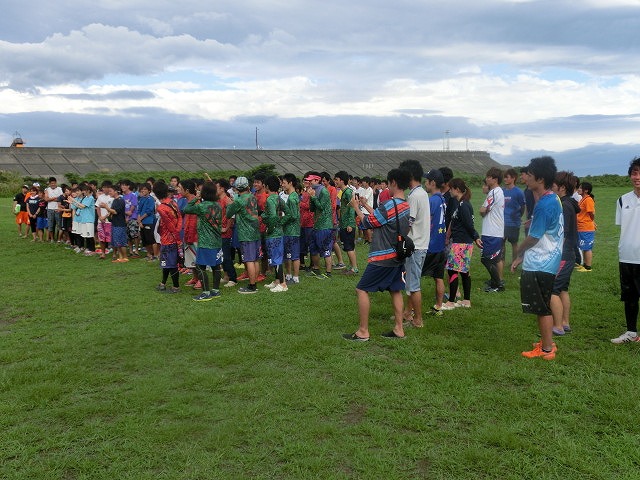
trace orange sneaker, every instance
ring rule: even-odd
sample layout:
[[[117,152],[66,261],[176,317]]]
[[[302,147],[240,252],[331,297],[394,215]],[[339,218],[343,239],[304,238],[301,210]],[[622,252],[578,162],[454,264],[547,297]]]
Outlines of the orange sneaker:
[[[201,281],[198,280],[193,286],[193,289],[198,290],[202,290],[202,285]]]
[[[197,277],[193,276],[195,277],[193,277],[185,283],[185,285],[190,286],[195,285],[198,281]]]
[[[553,360],[557,351],[557,348],[555,344],[552,344],[552,348],[551,352],[545,352],[542,348],[541,342],[534,345],[533,350],[529,351],[523,351],[522,354],[523,357],[530,358],[541,357],[546,360]]]
[[[237,277],[238,282],[239,281],[248,280],[249,277],[247,273],[245,272],[243,273]]]
[[[266,278],[266,276],[262,274],[259,274],[256,279],[256,282],[261,282],[265,280]]]

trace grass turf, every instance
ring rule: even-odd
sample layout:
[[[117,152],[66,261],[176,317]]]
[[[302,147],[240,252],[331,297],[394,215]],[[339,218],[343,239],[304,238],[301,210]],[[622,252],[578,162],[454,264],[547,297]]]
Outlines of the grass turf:
[[[160,278],[159,266],[139,260],[117,265],[77,255],[59,246],[17,239],[9,200],[0,200],[3,279],[0,315],[0,479],[347,478],[582,478],[638,478],[640,429],[635,418],[640,379],[634,375],[640,356],[638,345],[613,346],[608,340],[625,330],[617,276],[617,227],[613,226],[615,198],[629,189],[603,188],[595,192],[598,226],[592,273],[574,273],[570,291],[573,301],[572,334],[557,339],[559,353],[552,363],[519,356],[538,336],[534,317],[520,313],[518,276],[506,272],[507,292],[487,294],[480,290],[487,275],[476,250],[473,260],[472,308],[445,312],[444,317],[425,317],[425,328],[407,330],[406,341],[384,340],[378,335],[391,327],[389,294],[372,295],[371,341],[363,344],[343,341],[340,334],[354,331],[358,321],[353,288],[357,279],[336,274],[329,280],[307,278],[284,294],[239,295],[235,289],[222,288],[223,297],[204,303],[192,302],[189,288],[178,295],[163,295],[153,290]],[[433,282],[423,279],[424,307],[430,306]],[[359,246],[360,268],[365,266],[366,249]]]

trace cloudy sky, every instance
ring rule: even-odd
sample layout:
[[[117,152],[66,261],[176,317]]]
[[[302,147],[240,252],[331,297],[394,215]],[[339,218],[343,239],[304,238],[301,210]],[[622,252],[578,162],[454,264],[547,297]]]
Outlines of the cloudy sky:
[[[31,147],[255,148],[256,127],[260,146],[265,149],[417,149],[486,150],[499,162],[520,166],[539,154],[553,154],[561,168],[571,168],[579,174],[625,173],[630,159],[640,154],[640,0],[463,0],[459,1],[377,0],[237,0],[199,1],[133,0],[63,1],[27,0],[3,5],[0,20],[0,145],[8,146],[17,130]]]

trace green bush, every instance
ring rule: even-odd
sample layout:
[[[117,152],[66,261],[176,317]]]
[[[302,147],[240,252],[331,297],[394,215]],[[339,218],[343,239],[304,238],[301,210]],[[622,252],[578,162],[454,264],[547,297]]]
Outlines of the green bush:
[[[20,174],[16,172],[0,170],[0,197],[12,197],[20,192],[21,187],[25,181]]]

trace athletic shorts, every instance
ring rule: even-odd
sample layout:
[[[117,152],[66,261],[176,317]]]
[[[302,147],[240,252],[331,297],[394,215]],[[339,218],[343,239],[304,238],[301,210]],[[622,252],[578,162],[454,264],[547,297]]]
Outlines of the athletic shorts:
[[[147,246],[156,243],[153,230],[153,224],[143,224],[141,228],[141,238],[143,245]],[[152,252],[146,252],[149,254]]]
[[[571,276],[574,270],[574,263],[573,259],[562,259],[560,263],[559,269],[554,281],[552,293],[558,295],[563,291],[568,291],[569,287],[570,281]]]
[[[284,251],[285,259],[292,261],[300,260],[300,236],[284,236]]]
[[[240,242],[240,246],[242,259],[243,262],[254,262],[259,260],[262,256],[261,244],[261,240],[255,240],[257,241]]]
[[[329,229],[315,230],[314,228],[311,243],[309,247],[310,253],[313,255],[318,255],[321,257],[326,258],[331,256],[333,248],[333,230]]]
[[[69,217],[62,217],[61,220],[62,220],[61,225],[61,230],[65,231],[66,232],[70,232],[72,228],[72,219],[69,215]]]
[[[446,265],[446,269],[449,270],[465,273],[469,272],[474,244],[453,243],[449,251]]]
[[[161,245],[160,250],[160,263],[159,261],[160,268],[169,269],[178,268],[178,244],[171,244],[169,245]]]
[[[111,223],[103,222],[98,222],[97,228],[98,240],[100,242],[108,243],[111,242],[112,231],[112,227]]]
[[[550,301],[556,275],[545,272],[535,271],[523,271],[521,275],[520,285],[522,312],[542,316],[551,315]]]
[[[137,220],[129,220],[127,223],[127,236],[129,240],[131,240],[139,238],[140,232],[140,228],[138,223]]]
[[[126,247],[128,243],[127,232],[127,227],[112,227],[111,236],[111,245],[113,248]]]
[[[184,268],[195,268],[196,266],[197,242],[192,244],[186,244],[184,250]]]
[[[29,217],[27,212],[25,211],[20,211],[16,216],[16,224],[29,224]]]
[[[301,227],[300,244],[300,255],[307,255],[310,251],[310,245],[312,240],[313,232],[313,227]]]
[[[619,262],[619,268],[621,291],[621,301],[637,302],[640,296],[640,264],[632,264]]]
[[[220,265],[223,261],[223,252],[221,248],[204,248],[200,247],[199,249],[198,247],[195,261],[196,265],[207,266],[214,267]]]
[[[404,266],[400,265],[396,267],[383,267],[368,263],[356,287],[356,288],[367,292],[379,292],[384,291],[397,292],[405,289],[404,272]]]
[[[504,240],[505,240],[511,243],[516,243],[519,241],[519,237],[520,227],[512,226],[505,226],[504,229]]]
[[[79,222],[78,222],[75,220],[73,220],[72,223],[72,227],[71,232],[75,234],[79,234],[80,232]]]
[[[578,232],[578,237],[579,241],[578,243],[580,251],[590,251],[592,250],[595,238],[595,231],[585,231],[581,232]]]
[[[284,256],[284,237],[275,237],[273,238],[267,238],[265,239],[268,262],[268,266],[278,266],[283,264]]]
[[[421,277],[423,265],[427,254],[427,249],[421,249],[419,250],[415,250],[413,254],[405,259],[405,290],[409,293],[417,292],[421,290]]]
[[[445,267],[447,261],[447,257],[445,251],[434,253],[427,253],[423,266],[422,271],[422,276],[429,277],[436,279],[444,279],[444,275]]]
[[[498,261],[501,257],[503,245],[503,239],[499,237],[487,236],[482,235],[481,239],[483,246],[481,253],[481,258]]]
[[[45,217],[37,217],[36,224],[37,229],[42,230],[46,230],[48,227],[48,219]]]
[[[355,250],[356,227],[352,227],[351,232],[348,232],[346,228],[341,228],[339,231],[339,237],[342,244],[342,250],[346,252],[353,251]]]
[[[78,232],[82,238],[93,238],[95,234],[95,227],[94,223],[78,223]]]

